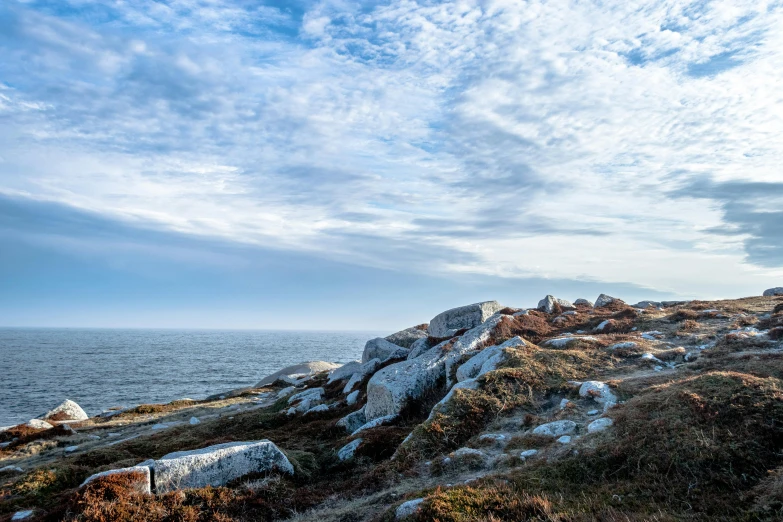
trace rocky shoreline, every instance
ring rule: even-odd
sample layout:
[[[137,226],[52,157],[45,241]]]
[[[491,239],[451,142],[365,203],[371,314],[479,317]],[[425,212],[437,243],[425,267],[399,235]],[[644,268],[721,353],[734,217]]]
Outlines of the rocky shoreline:
[[[361,359],[341,366],[322,361],[304,363],[277,371],[251,387],[218,394],[201,401],[187,400],[109,411],[92,418],[69,399],[39,418],[0,431],[0,520],[499,520],[677,520],[682,519],[777,520],[783,512],[783,288],[771,288],[758,297],[720,301],[641,302],[632,305],[608,295],[571,302],[549,295],[532,308],[514,308],[492,301],[449,309],[425,323],[367,342]]]

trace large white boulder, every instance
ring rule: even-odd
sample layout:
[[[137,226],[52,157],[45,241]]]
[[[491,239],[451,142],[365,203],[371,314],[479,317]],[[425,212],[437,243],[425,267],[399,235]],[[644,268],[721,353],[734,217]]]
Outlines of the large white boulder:
[[[339,364],[322,361],[311,361],[287,367],[265,377],[255,385],[256,389],[273,383],[279,379],[285,380],[291,376],[307,376],[326,371],[331,371],[339,367]]]
[[[488,301],[473,304],[448,310],[439,314],[430,321],[428,328],[428,332],[432,337],[441,338],[445,338],[453,336],[458,330],[465,329],[471,329],[481,324],[498,311],[505,308],[496,301]]]
[[[541,425],[533,429],[533,434],[538,435],[554,437],[560,437],[565,435],[569,435],[575,432],[576,428],[576,423],[570,420],[560,420]]]
[[[329,384],[338,380],[348,379],[357,371],[358,371],[362,364],[361,361],[356,360],[347,363],[339,367],[334,370],[329,374],[328,383]]]
[[[385,361],[392,358],[407,357],[409,350],[388,341],[383,338],[376,338],[366,342],[362,357],[362,362],[364,363],[374,359],[378,359],[381,361]]]
[[[763,292],[763,296],[767,297],[776,296],[783,296],[783,287],[774,287],[776,288],[771,288],[766,290]]]
[[[548,295],[539,302],[537,308],[538,310],[543,311],[547,313],[554,313],[557,304],[562,308],[567,309],[571,309],[575,308],[572,303],[564,299],[557,298],[551,295]]]
[[[454,342],[444,341],[416,358],[389,365],[375,373],[368,383],[366,413],[368,420],[399,413],[408,400],[417,399],[436,386],[439,380],[446,376],[446,389],[453,385],[451,369],[467,354],[478,353],[478,347],[487,340],[503,316],[496,314],[480,325],[468,331]]]
[[[140,493],[151,494],[151,471],[149,466],[145,465],[138,465],[133,467],[114,469],[94,474],[89,477],[79,486],[82,487],[97,479],[113,475],[124,474],[133,474],[136,479],[134,483],[134,488]]]
[[[250,473],[277,471],[289,474],[294,474],[293,466],[276,445],[267,440],[256,441],[225,443],[197,450],[176,452],[166,455],[154,463],[154,472],[156,493],[164,493],[179,489],[204,487],[209,486],[217,487]]]
[[[75,402],[71,400],[66,400],[55,408],[47,413],[42,418],[43,420],[52,421],[78,421],[87,420],[88,416],[82,408]]]
[[[428,334],[425,324],[424,328],[420,328],[416,326],[408,328],[385,337],[386,340],[396,345],[406,348],[410,348],[414,342],[420,339],[427,338]]]

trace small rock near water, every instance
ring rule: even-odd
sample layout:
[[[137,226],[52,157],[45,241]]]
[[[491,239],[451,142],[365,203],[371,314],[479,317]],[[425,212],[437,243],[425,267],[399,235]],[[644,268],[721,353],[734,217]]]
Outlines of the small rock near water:
[[[80,421],[87,420],[88,416],[80,406],[75,402],[71,400],[66,400],[55,408],[44,415],[42,420],[53,421]]]

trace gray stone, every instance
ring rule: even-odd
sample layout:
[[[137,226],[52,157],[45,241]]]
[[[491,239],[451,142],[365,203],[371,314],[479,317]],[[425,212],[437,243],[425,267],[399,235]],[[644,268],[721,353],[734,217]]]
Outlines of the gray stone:
[[[348,379],[357,371],[358,371],[362,364],[361,361],[356,360],[347,363],[337,368],[330,373],[328,380],[328,385],[338,380]]]
[[[632,305],[634,308],[638,308],[645,309],[651,307],[658,308],[662,306],[661,302],[652,301],[648,300],[644,300]]]
[[[338,450],[338,456],[339,460],[344,461],[352,459],[355,453],[362,441],[361,437],[350,442]]]
[[[609,427],[613,425],[613,420],[607,417],[596,419],[596,420],[588,424],[587,429],[588,433],[593,433],[603,431]]]
[[[584,305],[591,307],[595,306],[594,305],[594,303],[588,300],[583,298],[578,298],[573,304],[577,306]]]
[[[353,436],[362,431],[378,427],[394,421],[397,419],[398,415],[394,414],[395,415],[389,415],[371,420],[360,427],[350,434]]]
[[[365,416],[365,407],[362,408],[345,416],[336,423],[336,425],[344,428],[348,433],[352,433],[365,424],[366,424],[367,420]]]
[[[622,303],[623,301],[608,295],[604,294],[600,294],[596,301],[594,306],[597,308],[604,307],[616,301]]]
[[[53,428],[53,425],[43,420],[37,419],[31,419],[27,424],[28,427],[36,429],[49,429]]]
[[[200,424],[200,420],[196,417],[194,416],[190,418],[189,423],[191,425],[195,425]]]
[[[374,358],[360,365],[356,370],[343,388],[343,393],[350,393],[356,385],[362,381],[369,375],[373,374],[381,364],[381,360]]]
[[[78,421],[87,420],[88,416],[80,406],[75,402],[70,400],[66,400],[55,408],[47,413],[42,418],[43,420],[62,421]]]
[[[21,473],[24,471],[21,467],[9,465],[1,468],[0,469],[0,473],[10,472]]]
[[[416,341],[411,345],[409,353],[407,357],[408,360],[412,359],[421,355],[430,349],[431,347],[429,339],[425,337]]]
[[[171,453],[155,461],[154,472],[157,493],[164,493],[179,489],[223,486],[227,483],[250,473],[277,471],[289,474],[295,473],[293,467],[284,454],[271,442],[267,440],[219,444],[198,450],[184,451]]]
[[[448,310],[439,314],[430,321],[428,328],[428,332],[430,336],[438,338],[447,338],[453,336],[459,329],[469,329],[474,328],[484,322],[491,316],[503,308],[505,308],[496,301],[489,301],[473,304]]]
[[[538,303],[537,310],[543,311],[547,313],[551,313],[555,312],[556,306],[558,304],[561,308],[568,309],[573,309],[574,305],[570,302],[564,299],[560,299],[555,297],[551,295],[548,295]]]
[[[576,423],[570,420],[560,420],[541,425],[533,429],[533,434],[553,437],[557,437],[574,433],[576,429]]]
[[[424,498],[419,498],[405,502],[399,506],[395,512],[395,517],[398,521],[413,515],[420,509],[420,505],[424,502]]]
[[[373,359],[377,359],[383,362],[392,358],[407,357],[409,350],[388,341],[383,338],[376,338],[366,342],[362,357],[362,362],[365,363]]]
[[[330,408],[330,406],[325,404],[320,404],[309,409],[304,412],[304,416],[312,413],[316,413],[328,411]]]
[[[142,465],[143,463],[139,465],[131,467],[110,470],[94,474],[89,477],[79,486],[82,487],[97,479],[113,475],[129,473],[141,473],[141,476],[138,481],[134,484],[134,488],[140,493],[151,494],[151,471],[149,465]]]
[[[332,371],[341,365],[323,361],[311,361],[287,367],[265,377],[255,385],[256,389],[273,383],[279,379],[290,382],[292,376],[311,376],[318,373],[326,371]],[[286,377],[289,379],[284,379]]]
[[[531,450],[524,450],[520,452],[519,456],[523,459],[534,456],[538,453],[538,450],[534,449],[529,449]]]
[[[284,388],[279,391],[275,397],[279,399],[295,393],[297,388],[294,386],[291,386]]]
[[[320,387],[315,388],[310,388],[289,397],[288,402],[289,405],[297,401],[302,401],[307,399],[320,401],[323,397],[325,392],[324,388]]]
[[[411,327],[401,331],[397,332],[386,337],[385,340],[404,348],[411,348],[414,342],[421,339],[427,338],[428,333],[425,325],[425,329],[421,329],[417,327]]]
[[[348,406],[353,405],[357,402],[360,391],[356,390],[352,392],[346,397],[346,402]]]
[[[572,437],[568,435],[565,435],[558,438],[557,441],[558,442],[562,444],[567,444],[571,442],[572,438]]]
[[[592,398],[597,402],[604,405],[605,407],[617,403],[617,398],[606,383],[598,381],[586,381],[580,385],[579,396],[586,398]]]
[[[783,295],[783,287],[774,287],[776,288],[771,288],[764,291],[763,296],[768,297],[775,296],[779,296]]]

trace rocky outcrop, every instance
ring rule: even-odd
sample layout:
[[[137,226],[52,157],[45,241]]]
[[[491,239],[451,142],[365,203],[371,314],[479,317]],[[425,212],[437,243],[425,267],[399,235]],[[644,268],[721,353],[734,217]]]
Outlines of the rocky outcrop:
[[[267,440],[256,441],[225,443],[197,450],[176,452],[166,455],[154,463],[154,479],[157,493],[164,493],[178,489],[222,486],[235,479],[251,473],[261,473],[277,471],[289,474],[295,473],[293,467],[284,454],[271,442]]]
[[[555,297],[551,295],[548,295],[538,303],[537,309],[544,312],[549,313],[554,313],[558,307],[562,309],[571,309],[575,308],[572,303],[564,299],[560,299]]]
[[[347,363],[339,367],[334,370],[329,374],[328,383],[329,384],[338,380],[347,379],[351,377],[356,371],[358,371],[362,364],[361,361],[356,360]]]
[[[365,424],[367,421],[365,414],[365,407],[362,408],[345,416],[336,423],[337,426],[342,427],[349,433],[352,433]]]
[[[87,420],[88,416],[82,408],[75,402],[71,400],[66,400],[55,408],[44,415],[41,419],[48,421],[80,421]]]
[[[338,364],[322,361],[311,361],[287,367],[265,377],[255,385],[255,389],[272,384],[277,380],[285,377],[290,378],[297,378],[310,376],[321,372],[333,370],[341,366]]]
[[[412,359],[421,355],[427,351],[432,347],[428,338],[426,337],[416,341],[411,345],[409,355],[408,353],[407,359]]]
[[[588,306],[592,308],[594,305],[594,303],[588,300],[583,298],[580,298],[573,302],[575,306]]]
[[[318,387],[305,390],[289,397],[288,402],[289,405],[297,403],[293,409],[293,412],[305,412],[316,406],[321,404],[325,392],[323,388]]]
[[[783,296],[783,287],[774,287],[776,288],[771,288],[764,291],[763,295],[764,297],[779,296]]]
[[[428,332],[430,336],[438,338],[445,338],[453,336],[456,332],[462,329],[471,329],[481,324],[494,314],[504,308],[496,301],[487,301],[451,309],[439,314],[430,321],[428,328]]]
[[[343,393],[347,394],[353,391],[354,387],[362,381],[369,375],[373,374],[382,363],[379,359],[375,358],[368,361],[358,367],[346,384],[343,389]]]
[[[404,348],[410,348],[414,342],[420,339],[427,338],[428,334],[427,329],[427,325],[418,325],[395,333],[385,337],[385,340]]]
[[[619,302],[622,303],[623,301],[611,296],[604,294],[600,294],[595,303],[595,308],[599,308],[607,306],[615,302]]]
[[[362,362],[365,363],[373,359],[377,359],[382,362],[392,358],[407,357],[409,350],[407,349],[392,343],[383,338],[378,338],[367,341],[362,356]]]

